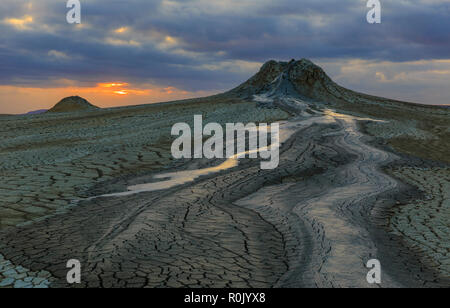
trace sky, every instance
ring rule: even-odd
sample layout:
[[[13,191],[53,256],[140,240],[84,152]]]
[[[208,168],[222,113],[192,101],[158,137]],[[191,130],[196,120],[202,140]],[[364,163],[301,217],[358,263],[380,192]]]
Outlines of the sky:
[[[450,0],[381,0],[381,24],[369,24],[366,19],[367,11],[367,0],[104,0],[81,0],[81,24],[69,24],[66,20],[67,9],[65,0],[0,0],[0,114],[14,114],[50,108],[65,96],[80,95],[99,107],[111,107],[165,101],[209,95],[231,89],[248,79],[268,60],[284,60],[308,58],[321,66],[340,85],[365,93],[426,104],[450,104]]]

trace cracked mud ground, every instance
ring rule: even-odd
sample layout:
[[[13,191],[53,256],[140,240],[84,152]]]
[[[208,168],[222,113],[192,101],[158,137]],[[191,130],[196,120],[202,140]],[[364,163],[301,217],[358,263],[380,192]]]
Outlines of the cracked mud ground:
[[[109,179],[120,179],[125,175],[148,174],[155,170],[161,170],[170,163],[170,141],[170,127],[177,122],[192,122],[191,112],[199,113],[220,123],[226,123],[231,118],[244,122],[249,118],[268,122],[287,117],[286,113],[280,110],[263,110],[256,107],[256,103],[229,99],[223,102],[216,100],[211,104],[196,101],[179,108],[170,105],[138,107],[88,113],[13,119],[4,119],[3,132],[5,139],[2,160],[2,178],[0,214],[3,231],[0,250],[4,257],[0,269],[0,280],[4,286],[30,286],[36,276],[51,272],[53,285],[59,285],[55,278],[64,278],[66,258],[70,255],[83,261],[86,282],[90,286],[188,286],[215,285],[219,279],[226,285],[249,286],[249,272],[260,285],[269,285],[267,272],[284,272],[284,261],[272,255],[264,256],[269,248],[275,254],[282,250],[280,235],[272,226],[250,211],[227,204],[227,200],[210,204],[213,200],[202,200],[202,204],[193,199],[188,203],[178,203],[186,196],[194,197],[193,188],[181,192],[137,196],[125,199],[96,201],[82,204],[75,208],[67,208],[71,200],[86,197],[102,188],[103,193],[117,189]],[[198,199],[207,191],[218,194],[215,189],[204,187],[197,191]],[[248,253],[233,250],[234,245],[242,245]],[[19,130],[24,131],[20,141],[12,135]],[[31,220],[36,221],[31,225],[15,227]],[[49,143],[57,134],[60,143]],[[19,144],[31,142],[33,147]],[[38,232],[32,234],[26,234],[33,229]],[[91,270],[97,275],[88,277]],[[56,210],[61,215],[51,216]],[[190,114],[186,113],[185,108],[190,108]],[[232,268],[236,275],[229,275]],[[144,219],[145,225],[138,223]]]
[[[247,161],[238,170],[212,177],[192,184],[162,192],[150,193],[117,199],[96,199],[82,204],[66,213],[29,226],[20,228],[2,238],[2,251],[12,262],[36,270],[45,270],[51,272],[57,280],[54,285],[64,282],[67,271],[65,264],[68,259],[77,258],[83,263],[83,281],[87,286],[158,287],[269,287],[275,285],[282,274],[288,270],[289,262],[284,234],[254,211],[235,206],[233,202],[250,194],[266,184],[280,182],[285,177],[331,167],[328,161],[335,161],[336,166],[346,160],[324,145],[312,141],[306,142],[299,133],[283,150],[280,167],[274,172],[260,170],[258,163]]]
[[[353,120],[348,121],[337,116],[329,123],[311,123],[299,126],[298,131],[282,146],[279,167],[274,170],[260,170],[258,161],[242,160],[239,167],[199,179],[191,183],[157,192],[145,193],[119,198],[101,198],[85,201],[58,214],[28,224],[10,227],[14,224],[52,213],[51,209],[25,217],[11,215],[9,220],[2,221],[6,227],[0,234],[0,253],[15,267],[16,275],[29,281],[50,282],[53,287],[66,287],[67,259],[79,259],[82,264],[82,287],[209,287],[366,286],[364,262],[373,257],[380,258],[383,264],[393,264],[382,286],[442,285],[437,273],[422,270],[419,253],[398,245],[398,238],[383,233],[388,214],[376,208],[377,204],[408,200],[418,195],[415,191],[380,172],[378,167],[393,160],[393,155],[364,145]],[[145,158],[145,149],[156,149],[148,139],[156,136],[139,135],[135,140],[140,140],[144,149],[126,144],[122,138],[120,151],[105,150],[96,153],[51,164],[46,168],[66,173],[52,183],[74,183],[67,178],[77,173],[68,171],[72,160],[78,167],[91,158],[94,166],[92,173],[83,184],[95,182],[96,186],[67,195],[67,200],[123,189],[137,178],[122,176],[117,178],[113,171],[98,166],[112,165],[119,175],[128,168],[134,170],[144,169],[142,175],[162,171],[151,162],[170,160],[164,148],[150,153],[161,152],[156,158]],[[283,118],[283,112],[255,108],[254,104],[237,103],[232,117],[238,121],[237,114],[241,114],[243,119],[263,114],[260,120]],[[58,208],[50,199],[41,201],[38,183],[33,183],[35,206],[32,201],[19,203],[31,207],[44,208],[47,203]],[[15,148],[31,164],[44,165],[27,151]],[[231,117],[228,105],[222,116],[214,107],[211,111],[216,122],[219,113],[224,121]],[[196,162],[187,161],[178,168],[186,169],[198,167]],[[44,176],[51,174],[43,167],[33,167]],[[178,114],[174,120],[190,122],[187,116]],[[110,144],[117,144],[109,131],[102,141],[113,139]],[[67,188],[61,188],[54,200],[63,195]],[[29,188],[20,182],[27,197]],[[51,186],[48,193],[59,191]],[[110,159],[111,151],[118,159]],[[207,164],[218,165],[218,160]],[[4,171],[5,176],[14,172]],[[117,114],[111,121],[117,121]],[[8,194],[8,187],[2,193]]]

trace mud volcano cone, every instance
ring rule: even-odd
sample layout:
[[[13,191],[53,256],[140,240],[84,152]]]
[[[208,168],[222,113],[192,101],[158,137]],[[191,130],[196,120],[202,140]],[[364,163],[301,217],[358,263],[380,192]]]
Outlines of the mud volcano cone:
[[[51,113],[70,112],[79,111],[92,110],[99,109],[99,108],[93,105],[83,98],[78,96],[72,96],[63,99],[59,102],[52,108],[47,112]]]

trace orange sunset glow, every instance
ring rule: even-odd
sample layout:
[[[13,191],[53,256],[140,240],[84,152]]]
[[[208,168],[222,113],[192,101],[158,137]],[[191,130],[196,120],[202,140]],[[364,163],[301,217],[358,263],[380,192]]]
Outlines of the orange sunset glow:
[[[121,90],[117,91],[112,92],[119,95],[126,95],[130,94],[126,91],[124,90]]]
[[[47,88],[14,86],[0,85],[0,95],[4,101],[17,102],[21,104],[5,104],[1,106],[3,108],[2,113],[18,114],[40,109],[48,109],[54,106],[58,101],[67,96],[78,95],[85,98],[95,105],[103,108],[134,105],[167,101],[211,95],[215,93],[205,91],[191,92],[182,90],[175,87],[160,86],[148,84],[137,86],[126,82],[120,81],[98,82],[95,86],[87,87],[76,86],[74,81],[65,80],[58,82],[64,86]]]
[[[138,90],[131,90],[117,89],[120,87],[127,87],[130,85],[127,83],[117,82],[114,82],[110,83],[99,83],[97,87],[111,89],[112,92],[111,93],[119,95],[128,95],[130,92],[131,91],[136,94],[142,94],[142,95],[146,94],[146,91]]]
[[[130,85],[128,83],[114,82],[112,83],[99,83],[98,86],[101,87],[107,88],[118,87],[126,86]]]

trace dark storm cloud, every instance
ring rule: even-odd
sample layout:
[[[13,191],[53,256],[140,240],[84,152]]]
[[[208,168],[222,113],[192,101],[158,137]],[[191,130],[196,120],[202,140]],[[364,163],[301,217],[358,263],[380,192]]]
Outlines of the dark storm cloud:
[[[32,1],[2,0],[0,4],[0,84],[33,84],[41,86],[49,86],[52,80],[64,78],[86,83],[115,79],[123,79],[138,83],[151,83],[171,85],[188,90],[225,89],[237,84],[255,70],[254,66],[244,67],[240,70],[217,64],[241,60],[252,62],[261,62],[271,59],[285,59],[304,57],[319,59],[360,59],[402,62],[426,59],[444,59],[450,56],[450,6],[448,1],[381,1],[383,6],[382,25],[369,25],[365,18],[367,11],[365,0],[344,1],[288,0],[275,1],[257,0],[230,0],[214,1],[199,0],[181,1],[137,0],[119,1],[81,0],[83,29],[65,22],[65,1],[48,0]],[[19,27],[7,22],[8,18],[20,19],[28,15],[33,17],[33,22]],[[129,31],[119,36],[114,30],[121,27],[128,27]]]

